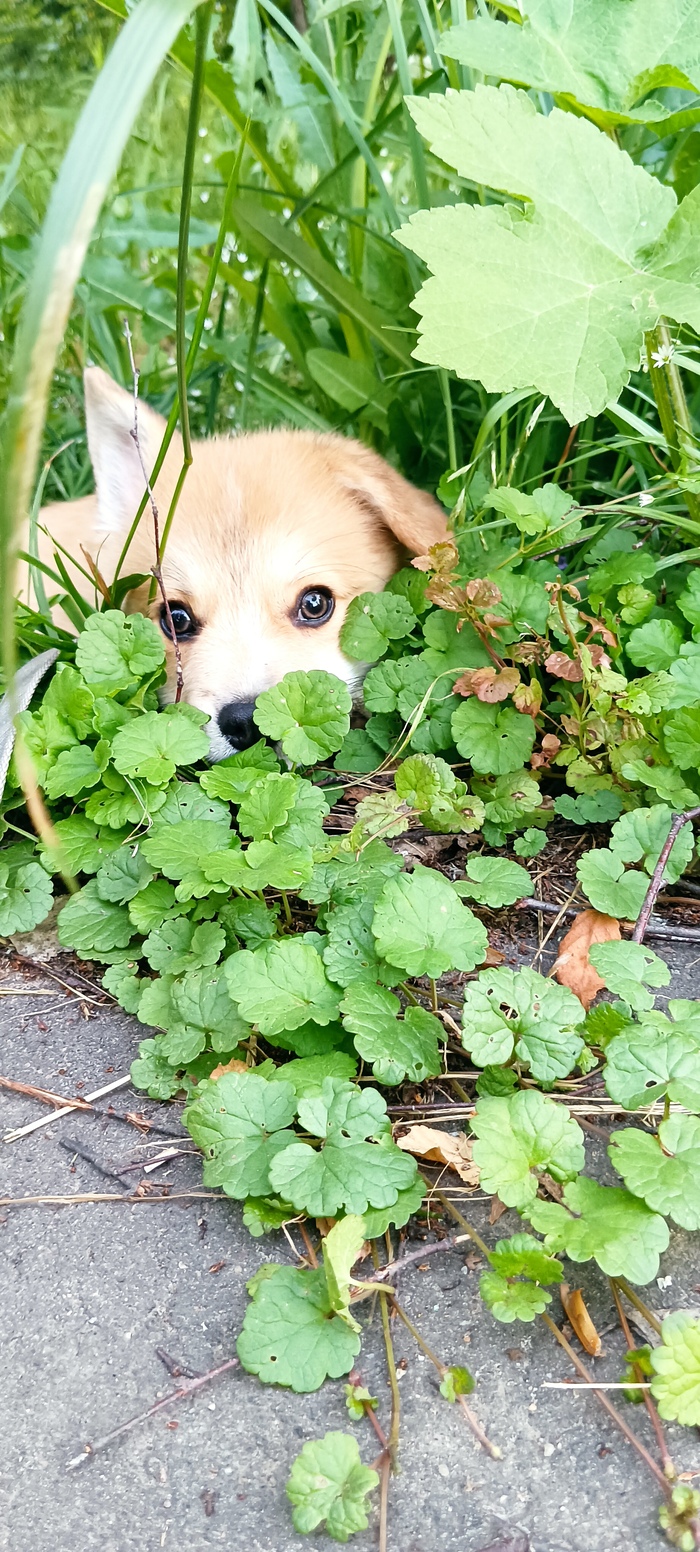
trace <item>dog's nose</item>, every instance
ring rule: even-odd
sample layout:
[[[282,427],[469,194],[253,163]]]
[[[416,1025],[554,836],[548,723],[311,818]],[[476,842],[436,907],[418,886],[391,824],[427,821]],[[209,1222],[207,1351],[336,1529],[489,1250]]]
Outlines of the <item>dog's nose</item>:
[[[255,701],[238,701],[226,704],[218,714],[218,723],[220,730],[235,751],[244,750],[256,742],[261,735],[253,719]]]

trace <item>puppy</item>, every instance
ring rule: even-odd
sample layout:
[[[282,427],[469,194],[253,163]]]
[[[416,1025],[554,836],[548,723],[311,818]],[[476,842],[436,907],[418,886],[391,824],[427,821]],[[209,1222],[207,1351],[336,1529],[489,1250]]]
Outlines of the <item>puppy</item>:
[[[358,690],[365,670],[342,653],[338,636],[350,601],[360,592],[381,591],[406,552],[420,554],[447,535],[444,514],[434,499],[409,484],[376,453],[342,435],[278,429],[193,443],[193,462],[184,483],[163,559],[163,579],[182,659],[185,699],[208,714],[212,759],[221,759],[260,737],[252,716],[256,696],[292,670],[326,669]],[[40,515],[39,555],[52,566],[55,541],[81,564],[81,547],[95,559],[102,577],[110,581],[146,484],[133,435],[133,397],[96,367],[85,372],[87,440],[97,488],[93,496],[45,508]],[[163,631],[169,663],[165,701],[175,695],[175,654],[161,595],[149,603],[150,581],[129,593],[124,610],[151,615]],[[121,573],[150,573],[154,560],[154,518],[147,504]],[[182,443],[174,437],[154,489],[162,529],[182,464]],[[138,402],[139,449],[150,475],[166,424],[151,407]],[[31,603],[26,566],[20,597]],[[86,592],[85,576],[70,568],[81,593]]]

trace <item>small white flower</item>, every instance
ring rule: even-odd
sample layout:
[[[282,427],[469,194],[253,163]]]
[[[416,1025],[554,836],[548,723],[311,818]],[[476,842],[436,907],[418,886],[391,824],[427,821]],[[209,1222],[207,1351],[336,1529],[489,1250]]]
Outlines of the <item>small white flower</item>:
[[[638,503],[641,507],[645,507],[651,505],[654,499],[652,494],[648,491],[644,491],[639,494]]]
[[[655,367],[661,368],[668,364],[672,361],[674,354],[674,346],[671,344],[663,345],[651,353],[652,362]]]

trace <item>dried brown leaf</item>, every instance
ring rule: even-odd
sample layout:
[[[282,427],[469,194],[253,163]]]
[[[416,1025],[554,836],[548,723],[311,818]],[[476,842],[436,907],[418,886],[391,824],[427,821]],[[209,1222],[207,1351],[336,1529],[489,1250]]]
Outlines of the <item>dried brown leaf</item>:
[[[572,683],[582,681],[583,673],[580,662],[571,658],[564,651],[557,651],[550,654],[545,660],[544,666],[547,672],[559,678]]]
[[[601,1339],[588,1311],[580,1289],[570,1290],[568,1285],[561,1283],[559,1291],[563,1308],[569,1322],[585,1351],[593,1357],[599,1356],[602,1348]]]
[[[238,1059],[231,1059],[228,1063],[217,1065],[210,1074],[210,1079],[215,1079],[228,1073],[243,1072],[247,1071],[247,1063]]]
[[[529,684],[519,683],[513,691],[513,703],[518,711],[536,718],[540,712],[542,701],[542,688],[538,681],[532,680]]]
[[[455,683],[453,687],[453,692],[464,696],[475,695],[478,700],[487,703],[495,703],[505,700],[516,688],[520,683],[520,675],[516,668],[507,668],[500,671],[488,666],[465,671]]]
[[[598,992],[603,988],[604,982],[590,963],[589,952],[591,945],[620,939],[620,926],[618,920],[589,908],[578,914],[561,943],[553,974],[559,983],[569,988],[581,1001],[583,1008],[587,1011]]]
[[[430,1161],[441,1163],[454,1170],[465,1183],[475,1187],[479,1181],[479,1169],[472,1159],[472,1140],[463,1133],[455,1136],[418,1123],[409,1127],[405,1134],[396,1138],[397,1145],[405,1151]]]

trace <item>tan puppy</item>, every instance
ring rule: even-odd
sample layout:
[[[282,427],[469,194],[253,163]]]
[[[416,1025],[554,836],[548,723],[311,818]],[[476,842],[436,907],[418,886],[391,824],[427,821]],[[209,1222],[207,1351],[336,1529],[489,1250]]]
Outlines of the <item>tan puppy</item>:
[[[209,714],[212,758],[220,759],[260,736],[251,718],[256,696],[292,670],[326,669],[357,689],[363,677],[363,667],[343,656],[338,637],[350,600],[361,591],[380,591],[401,561],[402,549],[416,555],[446,536],[444,512],[430,496],[414,488],[373,451],[340,435],[291,430],[274,430],[197,442],[165,551],[162,573],[182,656],[185,699]],[[105,580],[111,581],[125,538],[144,492],[144,479],[133,435],[133,397],[96,367],[85,373],[87,438],[96,483],[96,495],[43,509],[39,542],[40,558],[53,565],[54,539],[81,562],[81,546],[94,557]],[[148,604],[149,583],[129,594],[124,609],[149,614],[163,628],[168,656],[167,700],[174,697],[175,659],[161,597]],[[153,517],[147,505],[121,573],[150,573],[154,559]],[[161,416],[139,401],[139,446],[150,474],[166,427]],[[154,488],[163,524],[182,463],[182,443],[176,435]],[[73,572],[81,592],[87,592],[85,578]],[[27,599],[26,569],[21,596]]]

